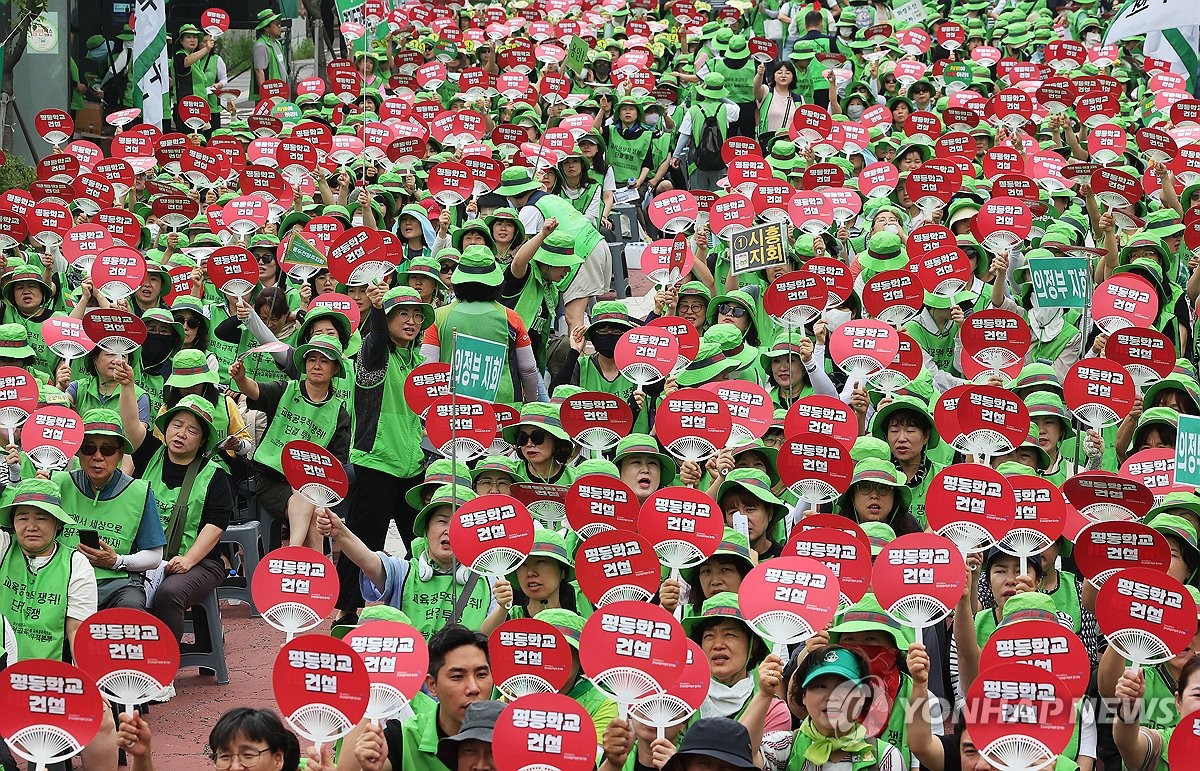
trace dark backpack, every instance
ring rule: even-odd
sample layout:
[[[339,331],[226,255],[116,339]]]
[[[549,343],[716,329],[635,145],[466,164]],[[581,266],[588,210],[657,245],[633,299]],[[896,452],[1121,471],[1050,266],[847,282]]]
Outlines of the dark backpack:
[[[699,170],[712,171],[723,169],[726,165],[721,152],[724,141],[721,128],[716,114],[710,116],[705,114],[694,156],[694,163]],[[717,112],[721,113],[719,107]]]

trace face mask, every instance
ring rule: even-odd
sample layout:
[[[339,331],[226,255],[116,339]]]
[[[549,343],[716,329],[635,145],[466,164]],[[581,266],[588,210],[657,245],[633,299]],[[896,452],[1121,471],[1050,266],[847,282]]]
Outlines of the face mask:
[[[886,232],[899,235],[900,229],[899,225],[895,224],[886,224],[883,229]]]
[[[147,223],[146,227],[150,233],[152,242],[157,240],[160,233],[160,226],[156,223]]]
[[[847,107],[847,116],[852,120],[859,120],[865,111],[865,106],[860,104],[852,104]]]
[[[1084,35],[1084,44],[1088,46],[1094,46],[1100,44],[1100,37],[1099,33],[1089,32]]]
[[[844,39],[849,40],[853,38],[854,30],[845,28],[843,27],[838,29],[839,36]]]
[[[656,126],[659,122],[659,115],[655,114],[647,114],[644,116],[643,123],[648,127],[652,127]]]
[[[142,361],[144,365],[153,366],[160,364],[169,357],[174,346],[175,339],[173,335],[165,334],[150,334],[142,346]]]
[[[846,309],[838,308],[838,309],[825,310],[824,317],[829,327],[830,332],[834,331],[852,319],[852,312]]]
[[[594,348],[598,354],[607,358],[612,358],[616,347],[620,337],[615,335],[600,335],[598,334],[593,337],[592,343]]]

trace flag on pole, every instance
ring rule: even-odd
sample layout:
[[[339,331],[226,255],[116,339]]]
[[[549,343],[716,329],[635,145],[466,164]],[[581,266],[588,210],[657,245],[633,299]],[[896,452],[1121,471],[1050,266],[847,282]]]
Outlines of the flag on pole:
[[[138,0],[134,25],[133,63],[130,78],[139,90],[143,98],[141,109],[143,122],[153,125],[162,125],[165,116],[170,115],[169,96],[169,60],[166,49],[166,0]]]
[[[1143,47],[1145,55],[1171,62],[1171,72],[1187,78],[1187,90],[1195,96],[1200,85],[1200,58],[1197,53],[1200,49],[1200,26],[1148,32]]]
[[[1130,37],[1155,31],[1178,29],[1200,24],[1200,4],[1192,0],[1127,0],[1110,22],[1104,37],[1104,44],[1111,44]]]

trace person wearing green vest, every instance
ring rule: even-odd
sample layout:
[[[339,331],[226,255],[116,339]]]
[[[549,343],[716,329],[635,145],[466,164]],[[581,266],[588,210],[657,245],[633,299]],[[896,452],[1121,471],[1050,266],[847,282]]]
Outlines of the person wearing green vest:
[[[459,767],[450,768],[442,761],[441,742],[470,726],[465,720],[472,704],[488,701],[494,686],[486,636],[458,624],[448,624],[428,640],[429,666],[424,687],[437,702],[436,709],[418,713],[405,721],[390,719],[382,727],[366,718],[345,737],[338,768],[342,771],[457,771]]]
[[[560,423],[560,403],[529,401],[522,406],[519,421],[502,429],[504,438],[516,448],[516,456],[521,465],[519,471],[524,481],[569,486],[576,478],[576,469],[568,463],[576,451],[576,446]]]
[[[150,415],[157,415],[162,407],[165,380],[171,371],[170,359],[183,347],[183,328],[165,308],[155,307],[144,312],[142,318],[147,330],[146,339],[130,358],[135,370],[135,382],[145,391],[150,403]]]
[[[572,152],[555,167],[555,183],[552,193],[566,200],[595,227],[599,228],[607,218],[606,208],[611,209],[611,204],[607,205],[603,202],[602,182],[591,178],[587,173],[588,162],[577,145]]]
[[[755,137],[757,109],[755,89],[755,82],[758,65],[751,57],[746,37],[736,33],[730,40],[722,56],[709,64],[710,71],[723,75],[725,87],[729,91],[728,99],[739,108],[739,116],[729,122],[729,135]]]
[[[251,92],[253,101],[258,102],[260,97],[259,91],[264,82],[275,80],[288,80],[288,64],[286,54],[280,42],[282,34],[281,15],[267,8],[258,13],[256,29],[257,35],[252,52],[252,63]]]
[[[403,390],[409,374],[423,361],[418,350],[420,336],[434,321],[434,307],[422,302],[418,293],[408,287],[397,287],[386,291],[381,283],[371,287],[371,312],[374,317],[358,359],[354,397],[358,419],[350,456],[356,472],[350,489],[347,525],[371,550],[383,550],[389,523],[394,521],[409,549],[411,542],[407,536],[420,508],[407,505],[406,493],[422,480],[423,453],[417,438],[423,433],[420,418],[409,405]],[[348,558],[337,563],[341,588],[337,607],[344,616],[354,616],[362,605],[357,568]]]
[[[0,509],[0,572],[5,590],[5,600],[0,607],[0,614],[11,627],[15,637],[17,660],[43,658],[62,661],[71,650],[81,624],[97,610],[95,575],[83,554],[59,543],[57,536],[65,526],[75,525],[74,518],[63,509],[55,483],[37,478],[24,480],[15,487],[12,502]],[[117,738],[111,712],[105,708],[98,733],[81,754],[87,769],[116,769]]]
[[[1029,592],[1038,586],[1043,576],[1041,559],[1027,559],[1022,573],[1022,559],[1004,552],[995,546],[988,550],[983,566],[986,582],[993,599],[991,606],[978,611],[974,617],[974,643],[981,649],[985,646],[1003,618],[1007,601],[1023,592]],[[978,584],[973,575],[970,581],[970,593],[974,602],[979,604]],[[960,640],[956,627],[956,637],[959,651],[963,650],[970,640]]]
[[[616,121],[604,127],[602,135],[606,148],[606,158],[612,168],[617,187],[617,204],[627,204],[637,199],[637,192],[655,170],[651,149],[654,133],[643,124],[644,110],[641,100],[631,95],[621,95],[616,102]]]
[[[932,479],[942,470],[943,466],[929,458],[928,451],[939,446],[941,441],[927,403],[918,396],[901,394],[879,408],[872,417],[871,434],[877,438],[886,441],[890,449],[890,461],[904,474],[906,487],[911,491],[910,511],[922,527],[926,525],[925,498]]]
[[[39,368],[37,360],[37,354],[30,344],[29,336],[24,325],[15,323],[0,324],[0,366],[9,366],[23,368],[40,383],[48,383],[50,376]],[[70,369],[64,364],[59,364],[55,383],[65,385],[70,382]]]
[[[504,270],[504,284],[502,288],[502,302],[526,321],[540,370],[544,368],[547,354],[546,349],[557,312],[561,286],[579,262],[575,254],[573,239],[564,233],[552,238],[559,225],[558,220],[551,217],[544,220],[539,230],[519,248]]]
[[[561,292],[569,333],[582,324],[590,300],[608,290],[612,284],[611,253],[596,227],[564,198],[543,192],[525,167],[514,167],[504,170],[496,194],[507,198],[511,206],[516,210],[528,237],[514,257],[510,267],[516,264],[528,248],[534,250],[528,258],[552,268],[578,267]],[[515,309],[525,318],[522,302],[519,298]],[[548,230],[544,227],[552,219],[556,225]]]
[[[552,378],[549,388],[551,392],[560,385],[569,384],[578,385],[586,391],[609,393],[625,401],[630,401],[637,386],[622,375],[613,358],[617,342],[624,333],[639,325],[628,313],[626,303],[619,301],[599,301],[592,308],[590,325],[576,329],[570,339],[570,348],[561,366]],[[585,345],[590,342],[595,350],[594,354],[584,354]],[[643,427],[634,430],[647,430]]]
[[[837,390],[821,365],[825,340],[825,322],[818,322],[819,328],[813,337],[787,330],[779,330],[769,347],[763,348],[760,354],[760,366],[766,374],[769,385],[769,393],[775,408],[788,409],[794,401],[816,393],[838,398]]]
[[[709,72],[696,88],[696,100],[686,112],[679,126],[679,134],[671,166],[687,171],[690,166],[696,166],[688,175],[688,189],[713,191],[718,189],[717,183],[727,174],[726,165],[719,151],[730,134],[730,127],[737,122],[741,114],[739,106],[728,99],[730,93],[725,83],[725,76],[717,72]],[[703,142],[705,123],[710,119],[716,124],[718,142],[716,148],[708,147],[708,142]]]
[[[159,518],[167,538],[161,581],[153,592],[152,611],[180,641],[184,631],[184,615],[189,608],[201,602],[228,577],[219,542],[235,510],[232,485],[223,464],[214,454],[221,438],[214,427],[215,406],[200,396],[188,394],[155,420],[155,427],[163,437],[161,441],[139,423],[129,430],[129,439],[135,447],[135,464],[153,492]]]
[[[185,349],[177,353],[171,360],[171,372],[165,381],[163,391],[163,404],[157,417],[173,407],[185,396],[198,395],[215,405],[214,424],[219,448],[230,460],[234,457],[248,458],[254,448],[253,439],[235,400],[228,392],[220,392],[217,387],[217,372],[211,368],[204,351],[195,349]]]
[[[559,608],[573,612],[586,619],[593,611],[593,607],[574,579],[574,562],[565,539],[558,533],[536,524],[533,546],[526,560],[506,578],[498,580],[493,584],[492,591],[496,601],[496,607],[482,624],[481,631],[490,636],[493,631],[510,618],[535,618],[547,610]]]
[[[505,273],[487,247],[478,245],[467,248],[453,272],[451,282],[454,288],[455,301],[436,309],[433,323],[426,331],[422,341],[421,354],[425,361],[451,362],[452,357],[461,360],[456,344],[456,333],[494,344],[489,349],[504,348],[495,394],[495,402],[514,405],[537,397],[542,386],[531,338],[523,320],[517,312],[500,304]]]
[[[23,266],[10,273],[3,287],[4,309],[3,320],[8,323],[19,323],[25,328],[30,342],[37,356],[37,366],[47,372],[54,372],[57,358],[48,348],[41,335],[41,325],[54,314],[53,308],[57,294],[57,280],[32,266]],[[47,281],[55,281],[54,287]]]
[[[450,521],[456,508],[476,497],[470,490],[469,480],[463,485],[453,483],[440,486],[434,492],[428,504],[422,507],[413,524],[412,535],[418,540],[407,558],[391,556],[382,550],[372,550],[333,513],[323,507],[317,510],[318,531],[337,542],[344,556],[361,571],[357,576],[363,599],[370,603],[383,602],[406,613],[417,630],[427,637],[444,625],[458,621],[473,629],[479,629],[488,615],[496,606],[490,585],[457,561],[449,542]]]
[[[864,684],[871,674],[869,662],[859,652],[840,645],[826,645],[810,650],[793,675],[789,691],[789,700],[806,708],[807,716],[795,732],[786,767],[787,771],[831,771],[836,768],[868,769],[900,769],[908,767],[899,750],[884,740],[871,738],[859,721],[869,713],[870,697],[863,690],[855,687]]]
[[[124,388],[122,383],[127,379],[135,397],[138,419],[143,423],[149,425],[152,416],[149,396],[135,381],[135,374],[126,355],[110,353],[96,346],[84,358],[85,376],[70,383],[66,391],[74,410],[82,415],[95,408],[117,408]]]
[[[585,619],[577,613],[561,608],[550,608],[538,614],[538,619],[548,623],[563,635],[572,650],[571,675],[559,692],[576,701],[590,716],[594,725],[597,744],[602,743],[604,730],[618,715],[618,706],[595,686],[588,678],[583,675],[579,657],[579,648]]]
[[[64,528],[58,539],[65,547],[77,549],[93,566],[98,587],[99,608],[130,608],[145,610],[148,604],[143,575],[161,565],[167,540],[159,515],[159,509],[152,489],[146,480],[133,478],[120,470],[124,456],[133,454],[133,448],[126,436],[120,413],[107,409],[93,409],[83,413],[84,440],[77,455],[81,466],[72,472],[56,471],[50,477],[64,506],[72,511],[75,522]],[[83,530],[97,533],[96,546],[89,546],[80,535]]]
[[[294,366],[305,374],[303,379],[260,383],[248,377],[243,363],[238,359],[230,368],[231,379],[248,399],[250,408],[264,411],[269,424],[253,456],[256,467],[257,499],[274,517],[287,517],[290,529],[290,544],[320,549],[321,540],[313,525],[314,505],[292,490],[283,475],[282,460],[283,447],[291,440],[303,438],[325,448],[343,465],[348,464],[352,430],[350,416],[345,403],[333,390],[333,379],[345,371],[342,346],[336,337],[318,335],[295,351]]]
[[[1189,648],[1184,655],[1167,664],[1152,668],[1123,668],[1108,694],[1118,701],[1112,730],[1113,740],[1126,767],[1132,771],[1166,771],[1187,767],[1193,759],[1177,759],[1169,763],[1168,748],[1181,716],[1200,710],[1200,689],[1194,687],[1200,678],[1200,658]],[[1158,671],[1178,660],[1182,660],[1169,687],[1157,678]],[[1174,718],[1164,724],[1160,717],[1167,712],[1174,712]],[[1113,658],[1119,666],[1124,662],[1114,653]],[[1105,656],[1114,651],[1110,646]]]
[[[205,100],[210,109],[210,119],[207,134],[221,126],[221,114],[219,98],[209,91],[218,81],[218,57],[215,53],[216,39],[204,34],[196,25],[188,23],[181,26],[178,34],[179,46],[172,59],[172,83],[175,93],[175,103],[174,118],[177,132],[195,134],[195,130],[185,125],[179,111],[179,100],[188,96],[198,96]]]

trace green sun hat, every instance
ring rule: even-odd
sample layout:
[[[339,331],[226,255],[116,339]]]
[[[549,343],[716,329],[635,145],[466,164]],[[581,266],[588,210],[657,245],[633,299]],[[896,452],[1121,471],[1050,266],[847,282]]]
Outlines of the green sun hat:
[[[255,29],[257,31],[265,28],[275,21],[282,21],[282,15],[268,8],[259,12],[257,16],[257,23]]]
[[[738,362],[733,358],[726,356],[719,344],[713,341],[702,339],[694,361],[675,375],[676,383],[681,387],[688,387],[697,386],[713,380],[719,375],[738,369]]]
[[[1017,593],[1005,602],[1004,615],[998,627],[1023,621],[1040,620],[1059,622],[1057,609],[1051,596],[1039,591]]]
[[[42,278],[42,270],[31,265],[24,265],[11,272],[9,279],[3,289],[3,297],[11,304],[16,304],[13,298],[17,283],[32,282],[39,286],[43,295],[42,306],[53,300],[52,289]]]
[[[22,360],[36,357],[36,353],[30,344],[28,334],[24,326],[18,323],[0,324],[0,358]]]
[[[0,509],[0,527],[12,528],[14,509],[20,506],[30,506],[51,515],[65,525],[76,525],[76,520],[62,508],[58,483],[39,478],[30,478],[22,481],[11,488],[12,501]]]
[[[770,521],[773,525],[790,511],[788,505],[778,498],[771,489],[771,482],[769,476],[763,472],[752,468],[736,468],[730,471],[718,489],[716,497],[718,503],[727,493],[739,490],[748,493],[762,502],[769,504],[774,508]]]
[[[1062,386],[1057,374],[1050,364],[1038,361],[1025,364],[1017,375],[1008,385],[1008,390],[1015,391],[1019,389],[1029,388],[1048,389],[1061,397],[1062,391]]]
[[[689,281],[680,286],[678,294],[679,298],[686,296],[698,296],[703,298],[706,304],[710,302],[712,298],[712,293],[704,283],[699,281]]]
[[[449,506],[455,509],[477,497],[471,490],[469,480],[465,486],[453,485],[442,485],[436,489],[429,503],[421,508],[413,524],[413,536],[423,539],[427,534],[428,520],[432,513],[443,506]]]
[[[441,275],[439,261],[433,257],[419,256],[410,260],[404,268],[396,273],[397,281],[404,286],[410,276],[420,276],[433,280],[444,290],[448,288]],[[462,259],[460,254],[457,259]]]
[[[1182,517],[1167,513],[1162,513],[1154,517],[1152,522],[1146,521],[1148,525],[1161,534],[1173,538],[1179,542],[1185,561],[1193,568],[1185,584],[1191,582],[1200,566],[1200,548],[1197,543],[1197,533],[1192,524]]]
[[[890,463],[891,455],[890,445],[884,440],[872,435],[864,435],[856,438],[850,450],[851,460],[856,464],[863,460],[870,458]]]
[[[1145,218],[1145,229],[1147,234],[1162,239],[1181,234],[1186,227],[1176,211],[1172,209],[1164,208],[1151,213]]]
[[[794,330],[781,329],[776,334],[769,347],[761,349],[759,355],[759,363],[761,367],[770,377],[771,365],[775,359],[786,357],[794,357],[797,361],[801,360],[800,347],[799,343],[804,338]]]
[[[411,625],[412,621],[408,615],[399,609],[387,604],[378,604],[365,607],[359,613],[359,625],[353,625],[345,624],[333,626],[330,633],[335,639],[343,639],[347,634],[358,626],[373,621],[394,621]]]
[[[164,436],[173,416],[180,412],[187,412],[193,415],[205,429],[205,444],[203,454],[210,454],[223,437],[218,437],[214,424],[214,415],[216,409],[213,404],[206,399],[196,394],[190,394],[183,397],[172,407],[164,412],[155,419],[155,426]]]
[[[719,557],[742,560],[747,573],[758,564],[757,557],[751,549],[747,536],[730,527],[725,527],[720,545],[709,559]],[[681,571],[681,577],[689,582],[693,582],[699,570],[699,565]]]
[[[871,553],[873,558],[878,556],[887,545],[894,541],[897,537],[895,531],[889,524],[882,522],[867,522],[859,524],[871,545]]]
[[[134,450],[124,431],[119,413],[115,410],[104,408],[94,408],[86,412],[82,417],[84,425],[84,436],[91,435],[111,436],[121,439],[123,443],[123,453],[132,454]]]
[[[178,29],[177,37],[181,38],[185,35],[191,35],[202,36],[204,33],[199,27],[191,23],[185,23]]]
[[[706,99],[719,100],[726,99],[729,95],[724,75],[714,72],[705,75],[701,82],[696,88],[696,94]]]
[[[1173,509],[1184,509],[1200,519],[1200,496],[1190,491],[1174,491],[1166,494],[1157,505],[1148,512],[1143,522],[1150,525],[1159,515],[1170,514]]]
[[[486,246],[474,245],[467,248],[463,253],[452,275],[451,282],[457,284],[475,283],[491,287],[498,287],[503,283],[504,271],[497,262],[493,253]]]
[[[476,232],[482,235],[485,239],[490,248],[494,249],[494,240],[492,236],[490,228],[483,219],[473,219],[465,221],[454,233],[451,240],[453,247],[461,251],[463,248],[462,243],[467,233],[472,232]]]
[[[885,612],[874,593],[869,592],[842,613],[836,624],[828,629],[830,642],[837,644],[841,634],[859,632],[877,631],[890,636],[896,648],[906,652],[909,646],[913,642],[910,631],[901,625]]]
[[[657,440],[649,434],[641,433],[631,433],[619,441],[615,449],[613,463],[620,467],[622,461],[632,456],[644,454],[653,456],[660,462],[660,477],[663,486],[670,485],[677,475],[677,466],[673,458],[660,450]]]
[[[871,422],[871,435],[886,442],[888,421],[891,415],[898,411],[908,410],[916,413],[926,421],[929,434],[927,449],[931,449],[938,446],[941,441],[927,402],[919,397],[903,394],[895,396],[888,404],[876,410]]]
[[[1177,371],[1173,371],[1165,377],[1148,386],[1143,397],[1144,410],[1154,404],[1160,394],[1167,390],[1179,390],[1192,401],[1190,413],[1193,414],[1200,405],[1200,387],[1194,378]]]
[[[420,295],[417,291],[406,286],[397,286],[387,291],[382,302],[382,309],[386,315],[402,307],[415,307],[420,309],[423,315],[421,330],[427,330],[434,322],[434,309],[432,305],[421,301]]]
[[[1075,436],[1075,432],[1071,425],[1071,417],[1061,396],[1052,392],[1042,391],[1037,391],[1026,396],[1024,401],[1031,418],[1047,416],[1060,418],[1063,428],[1062,440]]]
[[[527,167],[514,166],[505,169],[502,173],[499,187],[494,191],[496,195],[506,197],[515,197],[527,192],[533,191],[539,187],[538,183],[532,178]]]
[[[752,320],[752,328],[757,308],[757,302],[749,293],[741,289],[736,289],[717,296],[708,303],[706,320],[709,325],[715,325],[719,306],[725,303],[734,303],[745,309]]]
[[[316,352],[339,365],[340,374],[345,372],[344,352],[340,340],[336,337],[329,335],[317,335],[304,344],[298,347],[293,354],[293,362],[297,370],[303,374],[305,370],[304,362],[310,352]]]
[[[1041,446],[1039,442],[1040,438],[1040,431],[1035,423],[1031,422],[1027,436],[1019,447],[1024,448],[1033,448],[1038,454],[1038,461],[1037,470],[1044,470],[1050,466],[1051,460],[1048,454]]]
[[[492,455],[485,457],[478,462],[474,468],[470,470],[470,475],[473,482],[486,473],[503,473],[511,477],[514,481],[520,479],[520,463],[514,459],[507,456]]]
[[[838,500],[838,511],[853,512],[853,497],[857,484],[871,482],[885,485],[895,490],[895,500],[892,512],[887,513],[889,518],[897,511],[906,511],[911,505],[911,490],[907,487],[904,475],[889,461],[884,461],[874,458],[867,458],[856,463],[851,483],[846,491]]]
[[[532,257],[533,261],[552,267],[570,268],[582,263],[584,258],[576,254],[575,248],[576,238],[564,230],[556,229],[544,239]]]
[[[571,443],[571,438],[562,427],[560,417],[560,405],[546,402],[527,402],[522,406],[519,420],[515,423],[504,428],[503,433],[504,439],[510,443],[514,443],[517,435],[522,427],[534,429],[541,429],[562,442]]]
[[[559,608],[547,608],[538,613],[537,619],[551,625],[565,637],[569,645],[578,651],[585,621],[578,613]]]
[[[742,624],[748,631],[752,642],[756,639],[761,639],[757,632],[743,616],[737,594],[733,592],[719,592],[703,602],[700,614],[693,616],[685,616],[681,621],[685,634],[693,640],[706,628],[723,620],[733,620]]]
[[[885,231],[872,234],[867,245],[866,253],[858,255],[859,263],[863,266],[864,273],[869,272],[871,276],[890,270],[904,268],[908,263],[908,257],[904,249],[904,244],[899,235]]]
[[[182,349],[171,360],[171,373],[165,381],[165,385],[179,389],[200,385],[210,384],[216,385],[219,379],[218,374],[210,368],[206,351],[198,349]]]
[[[1170,258],[1170,249],[1158,234],[1141,233],[1136,235],[1124,246],[1120,250],[1118,257],[1120,265],[1130,265],[1130,255],[1134,250],[1150,248],[1158,255],[1160,262],[1167,262]]]
[[[1178,430],[1179,413],[1167,407],[1153,407],[1143,411],[1138,419],[1133,438],[1132,446],[1136,448],[1144,433],[1154,426],[1163,426]]]
[[[574,580],[574,561],[568,550],[566,540],[558,532],[545,528],[540,525],[535,525],[534,536],[534,543],[527,557],[544,557],[555,561],[564,566],[563,582]],[[510,584],[517,585],[515,570],[509,577]]]
[[[438,489],[444,486],[454,486],[467,491],[472,491],[472,479],[469,475],[469,469],[465,463],[454,463],[453,459],[443,458],[436,458],[426,467],[422,482],[409,489],[405,495],[405,501],[411,509],[420,510],[423,506],[422,499],[427,487]]]

